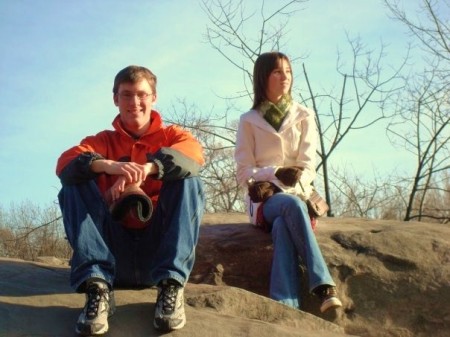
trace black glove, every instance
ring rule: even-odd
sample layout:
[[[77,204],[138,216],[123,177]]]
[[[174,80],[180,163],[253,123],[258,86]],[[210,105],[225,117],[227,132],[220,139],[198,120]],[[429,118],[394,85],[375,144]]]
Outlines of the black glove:
[[[276,185],[270,182],[266,181],[260,181],[258,182],[252,183],[248,188],[248,192],[251,200],[254,202],[262,202],[266,200],[274,194],[281,191]]]
[[[284,185],[289,186],[294,186],[299,180],[301,176],[302,172],[302,168],[297,166],[292,166],[290,167],[283,167],[278,169],[275,173],[275,175]]]

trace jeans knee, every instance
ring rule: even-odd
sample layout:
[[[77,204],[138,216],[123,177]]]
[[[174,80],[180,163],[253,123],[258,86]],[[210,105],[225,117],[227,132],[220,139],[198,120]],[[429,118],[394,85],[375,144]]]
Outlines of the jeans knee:
[[[293,208],[302,208],[302,207],[304,203],[300,198],[300,197],[293,195],[288,195],[288,196],[285,201],[287,206]]]
[[[97,195],[101,198],[101,194],[99,189],[97,185],[94,180],[90,180],[88,181],[83,183],[70,185],[63,185],[59,193],[59,196],[68,196],[89,194]]]
[[[81,207],[85,207],[88,209],[97,209],[105,207],[105,203],[102,195],[94,180],[92,180],[85,183],[70,185],[64,185],[61,189],[58,195],[59,204],[62,211],[67,207],[71,209]]]
[[[272,224],[272,229],[271,233],[273,241],[275,242],[280,238],[285,238],[288,234],[288,232],[286,224],[282,217],[280,216],[275,219]]]

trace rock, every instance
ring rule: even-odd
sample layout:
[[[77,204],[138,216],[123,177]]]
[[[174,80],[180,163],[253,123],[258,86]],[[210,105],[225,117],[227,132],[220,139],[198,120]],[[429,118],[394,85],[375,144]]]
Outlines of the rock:
[[[40,262],[46,264],[54,266],[60,265],[61,266],[68,266],[70,262],[65,259],[55,258],[57,257],[51,256],[40,256],[36,258],[36,262]]]
[[[344,337],[349,335],[344,333],[343,328],[314,316],[288,307],[245,290],[227,286],[214,286],[202,284],[188,284],[185,290],[187,324],[182,330],[166,334],[163,336],[216,337],[256,336],[261,337]],[[53,266],[47,264],[0,258],[0,336],[5,337],[28,336],[50,336],[71,337],[75,336],[74,329],[77,318],[84,304],[84,294],[74,294],[68,285],[69,267]],[[153,317],[157,292],[155,288],[137,290],[115,290],[116,312],[109,320],[110,328],[106,336],[113,337],[131,336],[136,337],[154,337],[163,335],[153,328]]]
[[[450,326],[450,229],[447,225],[428,223],[355,219],[321,218],[316,231],[316,235],[339,291],[339,296],[343,302],[343,308],[335,313],[320,314],[318,300],[302,288],[302,310],[332,322],[344,328],[346,333],[362,336],[427,336],[440,337],[449,336]],[[189,282],[238,287],[263,296],[268,294],[272,247],[270,235],[249,226],[246,215],[234,214],[216,215],[205,215],[201,229],[195,266]]]
[[[270,235],[255,229],[248,223],[245,214],[205,214],[196,255],[196,263],[185,291],[187,324],[183,329],[166,335],[171,336],[208,337],[248,336],[267,337],[338,337],[349,336],[374,337],[449,337],[450,326],[450,226],[439,224],[359,219],[320,218],[316,231],[318,241],[336,283],[344,306],[341,310],[324,315],[320,313],[318,300],[302,289],[302,311],[293,309],[267,298],[272,250]],[[0,336],[74,336],[74,324],[84,303],[84,295],[72,293],[68,283],[69,271],[66,261],[44,256],[40,262],[28,262],[20,260],[0,258]],[[156,288],[138,290],[116,290],[117,312],[110,320],[109,337],[122,336],[161,336],[152,326]]]

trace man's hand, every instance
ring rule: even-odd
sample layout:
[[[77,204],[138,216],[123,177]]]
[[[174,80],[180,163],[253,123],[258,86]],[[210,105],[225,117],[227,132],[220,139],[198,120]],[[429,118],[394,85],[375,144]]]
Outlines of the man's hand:
[[[148,175],[150,175],[158,173],[158,166],[153,163],[140,164],[132,162],[118,162],[104,159],[94,160],[91,166],[91,170],[98,173],[103,172],[112,175],[118,175],[120,176],[107,192],[109,201],[113,202],[118,199],[125,188],[125,186],[132,184],[139,186],[144,182]]]
[[[158,172],[158,166],[153,163],[140,164],[133,162],[119,162],[111,160],[101,159],[92,162],[91,167],[92,172],[102,173],[103,172],[112,175],[120,175],[125,177],[127,183],[135,183],[144,181],[148,175],[154,174]]]
[[[295,185],[299,180],[301,176],[302,172],[302,168],[297,166],[293,166],[289,167],[282,167],[277,170],[275,174],[275,175],[284,185],[289,186],[295,186]]]
[[[110,189],[107,192],[110,204],[120,198],[121,193],[124,191],[126,184],[126,179],[124,176],[120,176]],[[139,183],[138,187],[141,184]]]

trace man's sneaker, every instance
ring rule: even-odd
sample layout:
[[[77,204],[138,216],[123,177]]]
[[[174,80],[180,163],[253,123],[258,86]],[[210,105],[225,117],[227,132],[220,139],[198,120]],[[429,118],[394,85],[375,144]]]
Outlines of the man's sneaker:
[[[317,290],[315,292],[316,294],[320,299],[322,303],[320,307],[320,310],[322,313],[331,308],[335,308],[343,306],[342,305],[341,301],[339,299],[338,300],[336,287],[332,286],[324,285],[326,286],[319,286]]]
[[[183,328],[186,322],[184,307],[184,288],[180,283],[172,279],[162,280],[158,285],[158,292],[155,310],[154,327],[158,330],[166,332]]]
[[[115,309],[114,291],[110,291],[107,284],[101,281],[94,281],[87,284],[86,295],[86,304],[78,319],[76,326],[76,333],[83,336],[100,335],[106,333],[108,330],[108,317],[114,313]]]

